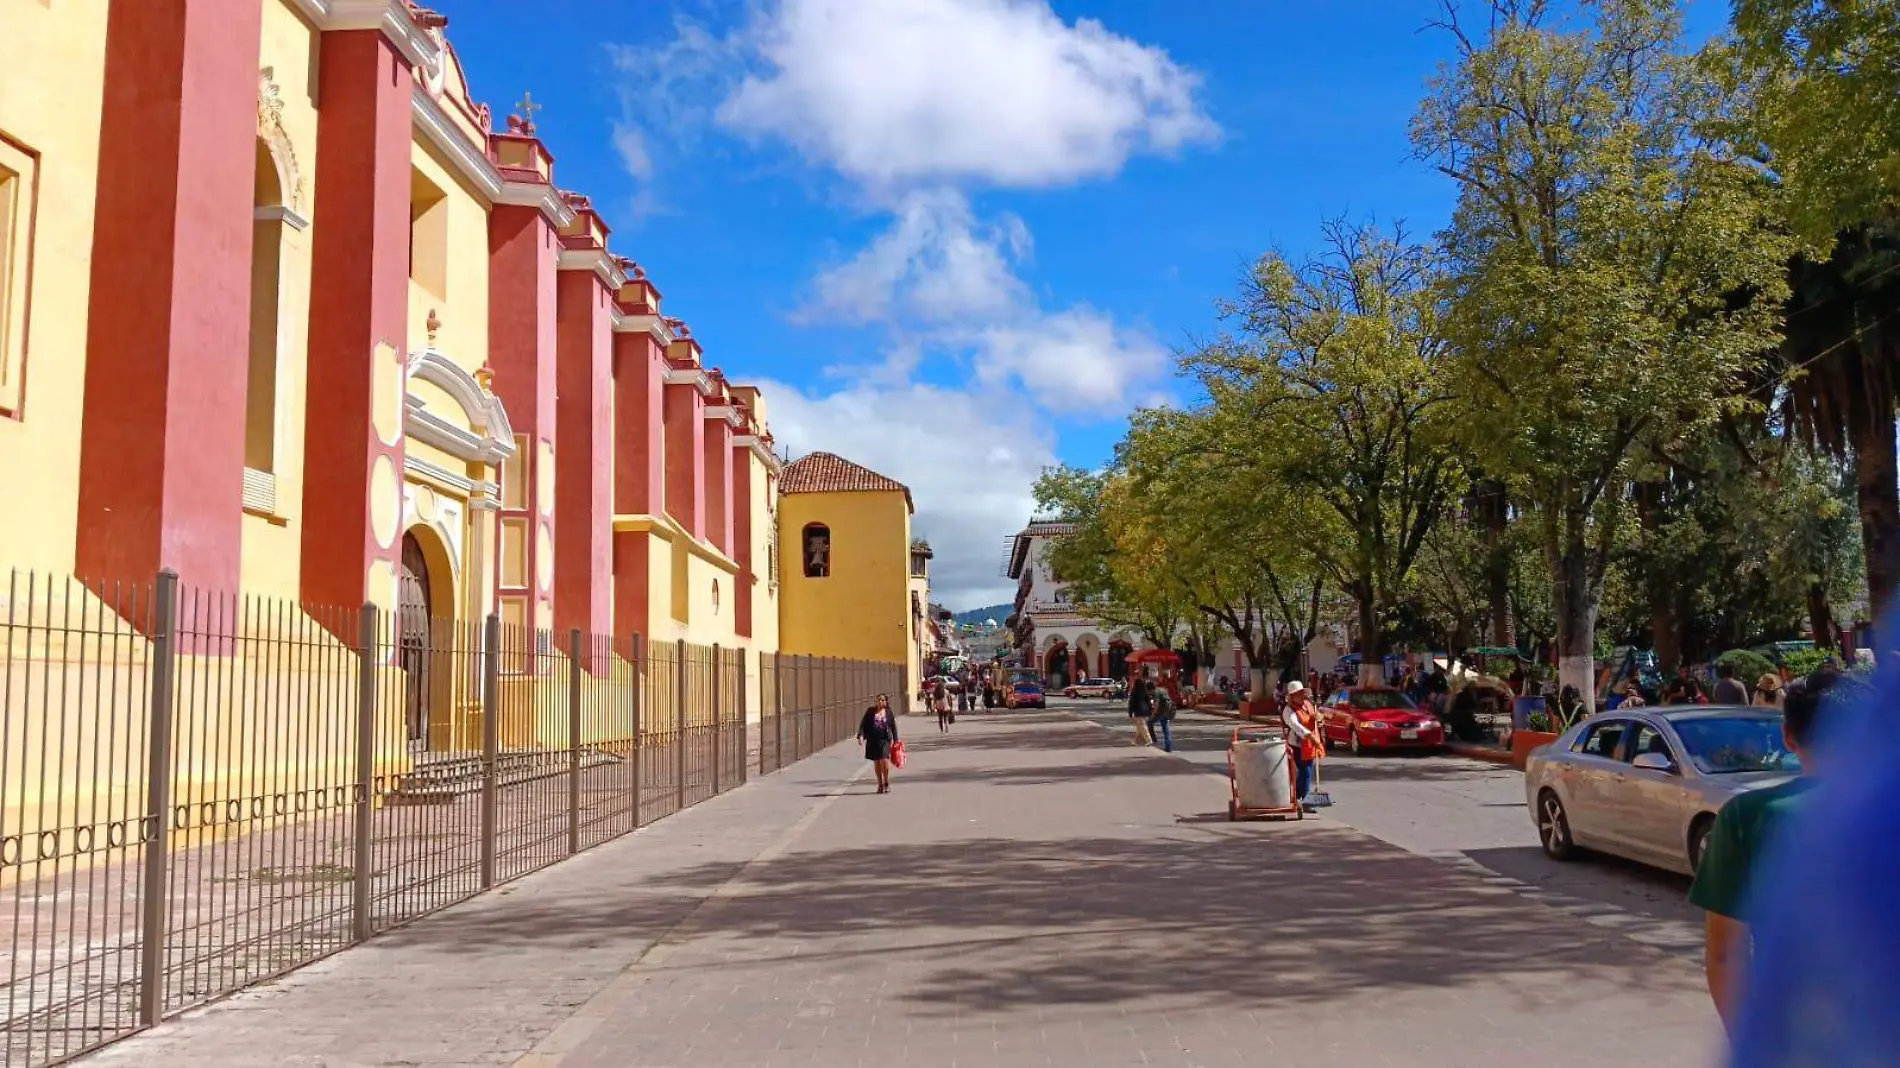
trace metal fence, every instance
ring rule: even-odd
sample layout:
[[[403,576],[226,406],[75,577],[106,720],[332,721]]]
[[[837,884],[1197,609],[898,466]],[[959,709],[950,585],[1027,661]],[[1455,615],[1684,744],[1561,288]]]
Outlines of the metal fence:
[[[97,586],[14,573],[0,593],[0,947],[4,1002],[0,1068],[34,1068],[71,1058],[211,998],[282,973],[626,833],[747,781],[751,719],[758,723],[757,771],[773,771],[850,736],[872,696],[901,689],[903,665],[793,656],[621,637],[410,617],[373,608],[327,612],[278,601],[183,589],[168,572],[149,585]]]

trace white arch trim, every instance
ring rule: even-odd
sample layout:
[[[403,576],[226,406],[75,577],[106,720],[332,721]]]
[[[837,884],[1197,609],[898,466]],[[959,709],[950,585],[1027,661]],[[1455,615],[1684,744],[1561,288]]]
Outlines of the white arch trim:
[[[424,402],[412,394],[405,396],[405,432],[421,441],[433,445],[468,463],[497,464],[515,454],[514,433],[500,398],[484,390],[474,376],[432,347],[412,352],[408,365],[409,377],[440,387],[460,408],[470,430],[428,411]]]

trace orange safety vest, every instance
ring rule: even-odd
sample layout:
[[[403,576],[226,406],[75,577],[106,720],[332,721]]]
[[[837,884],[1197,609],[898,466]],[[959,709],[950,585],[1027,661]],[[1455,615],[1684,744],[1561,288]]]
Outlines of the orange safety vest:
[[[1319,736],[1320,727],[1315,707],[1310,701],[1305,709],[1291,709],[1301,725],[1310,732],[1306,737],[1299,739],[1299,759],[1308,762],[1321,758],[1324,753],[1324,746]]]

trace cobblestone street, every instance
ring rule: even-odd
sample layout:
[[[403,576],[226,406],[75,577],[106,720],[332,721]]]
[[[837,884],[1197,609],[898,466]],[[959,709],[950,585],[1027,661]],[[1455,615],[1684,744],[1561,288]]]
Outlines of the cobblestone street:
[[[1446,759],[1334,763],[1336,807],[1303,823],[1228,823],[1225,781],[1212,774],[1230,725],[1184,716],[1178,757],[1134,748],[1099,702],[1090,711],[966,715],[946,740],[920,717],[904,720],[914,757],[890,796],[875,796],[860,756],[845,745],[484,897],[119,1044],[87,1061],[99,1065],[361,1066],[1120,1065],[1701,1065],[1713,1063],[1720,1038],[1696,962],[1682,950],[1670,883],[1609,867],[1548,887],[1519,851],[1530,830],[1510,774]],[[1429,814],[1463,796],[1480,816],[1442,828]]]

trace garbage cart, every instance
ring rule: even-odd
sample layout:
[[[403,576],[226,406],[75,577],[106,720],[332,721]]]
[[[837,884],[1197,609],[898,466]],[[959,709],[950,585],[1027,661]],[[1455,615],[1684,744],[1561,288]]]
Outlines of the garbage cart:
[[[1295,796],[1296,768],[1289,751],[1287,732],[1278,726],[1241,726],[1234,730],[1228,754],[1231,795],[1229,809],[1229,820],[1272,818],[1303,819],[1304,813]]]

